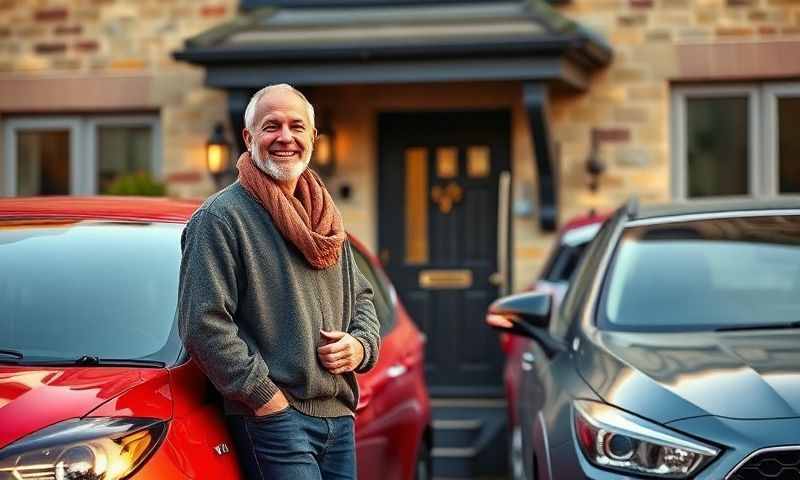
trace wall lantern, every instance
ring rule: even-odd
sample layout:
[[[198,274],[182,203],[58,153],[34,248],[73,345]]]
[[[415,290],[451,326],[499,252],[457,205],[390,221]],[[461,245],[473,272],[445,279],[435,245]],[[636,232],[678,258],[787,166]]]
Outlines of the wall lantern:
[[[585,163],[585,169],[589,177],[588,187],[591,192],[596,192],[599,188],[599,179],[605,170],[606,166],[600,157],[599,152],[599,146],[600,142],[599,135],[594,129],[591,134],[591,145],[589,153]]]
[[[224,188],[227,177],[232,174],[231,155],[231,144],[225,136],[225,131],[223,123],[217,123],[214,127],[213,132],[207,141],[206,148],[206,158],[208,170],[214,180],[216,188],[219,189]]]
[[[312,159],[313,169],[323,176],[331,176],[335,171],[336,167],[335,148],[334,150],[335,139],[335,135],[330,123],[330,115],[325,112],[321,112],[322,114],[317,125],[317,137]]]

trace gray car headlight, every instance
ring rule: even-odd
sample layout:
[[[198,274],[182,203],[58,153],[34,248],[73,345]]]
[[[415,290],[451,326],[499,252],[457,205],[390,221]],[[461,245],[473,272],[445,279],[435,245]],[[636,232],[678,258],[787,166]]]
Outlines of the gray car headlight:
[[[166,431],[166,423],[153,419],[104,417],[67,420],[38,431],[0,450],[0,480],[13,479],[98,480],[120,480],[128,477],[142,465],[159,444]]]
[[[573,404],[573,420],[577,442],[587,459],[596,466],[629,474],[643,474],[656,477],[681,479],[690,477],[711,462],[719,453],[718,449],[603,403],[591,401],[575,400]]]

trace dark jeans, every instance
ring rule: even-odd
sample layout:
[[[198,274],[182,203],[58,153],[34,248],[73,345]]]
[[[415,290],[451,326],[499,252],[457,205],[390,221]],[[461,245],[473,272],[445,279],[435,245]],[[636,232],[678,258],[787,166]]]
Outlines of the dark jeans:
[[[356,480],[356,463],[354,439],[354,421],[352,417],[322,418],[308,416],[290,407],[285,410],[263,417],[241,416],[229,416],[228,421],[242,469],[248,480]]]

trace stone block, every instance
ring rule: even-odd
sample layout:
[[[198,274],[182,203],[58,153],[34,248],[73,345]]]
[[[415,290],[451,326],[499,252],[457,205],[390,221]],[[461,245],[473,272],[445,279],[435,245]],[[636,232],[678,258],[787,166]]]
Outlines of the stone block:
[[[94,40],[82,40],[75,43],[73,47],[76,50],[82,52],[96,52],[99,48],[99,43]]]
[[[15,35],[22,38],[30,39],[39,37],[40,38],[45,36],[47,31],[45,27],[40,25],[25,25],[17,31],[16,29]]]
[[[627,89],[627,98],[634,101],[645,100],[663,100],[666,96],[666,89],[664,85],[658,84],[651,85],[639,85],[629,86]]]
[[[42,71],[48,69],[50,64],[49,60],[44,57],[36,55],[24,55],[15,61],[15,70],[25,72]]]
[[[622,15],[617,18],[617,24],[621,27],[638,27],[643,26],[647,24],[648,16],[644,13],[633,13],[635,14]]]
[[[646,79],[646,74],[642,69],[626,67],[614,68],[610,73],[609,77],[612,82],[631,83],[640,82]]]
[[[35,53],[42,55],[59,54],[65,52],[67,49],[67,45],[63,42],[56,42],[54,43],[40,43],[35,45],[34,48]]]
[[[644,123],[648,121],[648,112],[645,108],[639,107],[618,107],[614,109],[613,117],[616,122],[625,123]]]
[[[111,61],[110,68],[116,70],[141,70],[146,68],[146,62],[141,59],[135,58],[125,58],[121,59],[116,59]]]
[[[754,32],[753,28],[749,27],[741,26],[726,26],[722,27],[717,27],[715,30],[716,35],[719,37],[728,38],[739,38],[752,36]]]
[[[34,12],[34,20],[38,22],[42,22],[57,21],[65,20],[68,16],[68,10],[65,8],[50,8],[48,9],[39,9]]]
[[[690,0],[661,0],[659,5],[663,8],[668,9],[688,9],[692,7]]]
[[[645,35],[645,40],[648,42],[672,42],[672,32],[667,29],[653,29],[655,30],[648,31]]]
[[[207,18],[214,18],[223,17],[227,13],[227,9],[225,5],[208,5],[201,8],[200,13],[201,16]]]
[[[623,127],[613,127],[611,128],[596,128],[592,129],[592,134],[596,141],[602,143],[615,143],[628,142],[631,136],[629,128]]]
[[[74,25],[68,26],[64,25],[60,25],[54,29],[54,34],[59,36],[62,35],[77,35],[82,33],[83,29],[82,25]]]
[[[77,70],[81,68],[82,64],[81,60],[73,58],[55,58],[51,63],[51,67],[55,70]]]
[[[639,147],[622,147],[617,150],[614,157],[614,161],[616,165],[624,167],[646,167],[652,163],[652,158],[651,153],[648,149]]]

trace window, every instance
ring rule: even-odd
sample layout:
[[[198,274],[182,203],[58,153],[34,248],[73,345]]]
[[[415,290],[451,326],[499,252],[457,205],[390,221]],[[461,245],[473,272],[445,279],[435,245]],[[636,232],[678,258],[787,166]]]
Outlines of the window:
[[[623,330],[682,331],[736,326],[791,322],[800,318],[800,306],[797,301],[800,290],[800,236],[800,216],[754,216],[747,218],[726,218],[628,227],[624,233],[608,276],[598,318],[604,328]]]
[[[800,83],[788,84],[762,84],[727,86],[680,87],[673,89],[672,108],[673,196],[677,199],[692,199],[745,196],[756,197],[800,193]]]
[[[381,337],[389,333],[394,325],[394,303],[391,299],[390,289],[388,286],[388,281],[382,273],[375,270],[367,258],[357,248],[352,248],[354,259],[359,269],[371,284],[373,288],[374,295],[373,300],[381,328]]]
[[[0,336],[4,347],[19,350],[30,360],[74,359],[87,354],[109,358],[132,359],[144,358],[172,363],[179,356],[180,344],[174,322],[178,290],[178,272],[181,260],[180,237],[184,225],[151,223],[125,223],[60,220],[31,220],[29,224],[18,219],[9,223],[0,220],[0,303],[3,307],[0,324]]]
[[[5,122],[4,154],[0,163],[3,181],[0,185],[0,194],[8,196],[61,195],[87,195],[108,193],[115,181],[125,176],[144,173],[158,180],[161,176],[161,152],[160,123],[158,117],[153,115],[130,115],[126,116],[87,116],[11,118]]]

